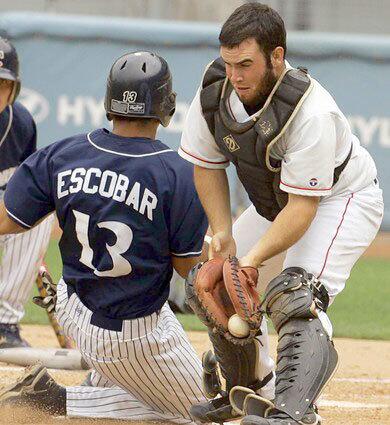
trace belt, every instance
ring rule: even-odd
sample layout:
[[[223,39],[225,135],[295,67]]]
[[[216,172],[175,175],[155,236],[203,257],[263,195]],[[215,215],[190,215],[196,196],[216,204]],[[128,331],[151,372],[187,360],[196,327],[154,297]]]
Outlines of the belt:
[[[98,312],[94,312],[86,307],[92,313],[90,321],[90,324],[104,329],[118,332],[122,331],[124,321],[137,319],[144,316],[130,318],[126,319],[122,319],[110,318],[101,314]],[[68,298],[70,298],[76,291],[72,284],[67,283],[67,290]],[[155,314],[159,315],[161,310],[159,309],[153,313],[149,313],[146,315]],[[81,303],[83,302],[79,299]]]
[[[96,312],[92,312],[90,323],[95,326],[109,330],[118,332],[122,331],[123,324],[123,320],[121,319],[109,318],[100,314]],[[70,298],[76,291],[73,285],[68,283],[67,288],[68,298]]]

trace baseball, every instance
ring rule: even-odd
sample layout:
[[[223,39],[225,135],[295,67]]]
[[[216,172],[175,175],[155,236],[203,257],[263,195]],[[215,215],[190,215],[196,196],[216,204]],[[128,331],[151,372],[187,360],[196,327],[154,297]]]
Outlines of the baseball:
[[[238,314],[234,314],[229,318],[228,325],[228,329],[230,333],[234,336],[238,338],[243,338],[248,336],[250,331],[248,323],[241,318],[240,318]]]

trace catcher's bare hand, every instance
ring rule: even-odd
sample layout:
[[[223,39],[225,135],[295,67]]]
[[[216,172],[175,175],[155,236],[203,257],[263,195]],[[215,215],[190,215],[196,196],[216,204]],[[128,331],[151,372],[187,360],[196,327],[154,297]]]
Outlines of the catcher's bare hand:
[[[248,255],[239,259],[239,263],[241,267],[252,267],[256,268],[258,267],[257,263],[253,258]]]
[[[236,254],[236,245],[234,240],[231,234],[227,232],[218,232],[213,235],[211,242],[209,246],[209,259],[217,257],[228,258],[230,255],[233,256]]]
[[[39,274],[39,278],[41,279],[45,294],[39,296],[33,297],[33,302],[37,305],[47,310],[48,313],[51,313],[55,311],[55,309],[57,298],[57,285],[53,281],[49,273],[44,269],[43,271],[41,270]]]

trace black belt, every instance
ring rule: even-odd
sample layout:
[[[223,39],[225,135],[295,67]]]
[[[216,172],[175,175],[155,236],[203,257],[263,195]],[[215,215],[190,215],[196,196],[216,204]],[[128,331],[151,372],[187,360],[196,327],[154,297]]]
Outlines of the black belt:
[[[122,331],[123,324],[123,320],[121,319],[109,318],[100,314],[96,312],[92,312],[90,323],[95,326],[103,328],[109,330],[118,332]],[[72,284],[67,284],[67,290],[68,298],[70,298],[76,291]]]
[[[90,324],[104,329],[118,332],[122,331],[123,321],[128,320],[133,320],[136,318],[122,319],[110,318],[103,315],[97,312],[92,312],[91,318],[90,320]],[[71,284],[67,283],[67,293],[69,298],[76,292],[75,287]],[[158,316],[161,310],[161,308],[156,311],[147,315],[157,313]]]

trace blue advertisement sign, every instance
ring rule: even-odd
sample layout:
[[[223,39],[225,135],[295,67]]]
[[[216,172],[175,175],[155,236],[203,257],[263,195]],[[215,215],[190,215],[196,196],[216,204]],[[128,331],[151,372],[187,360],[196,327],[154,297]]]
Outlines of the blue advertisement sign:
[[[116,18],[84,17],[28,13],[0,13],[0,35],[10,38],[18,49],[21,65],[22,88],[20,99],[32,113],[38,125],[40,147],[70,135],[89,131],[99,127],[110,127],[103,108],[103,101],[107,75],[114,60],[126,52],[137,50],[152,50],[164,57],[170,65],[174,80],[174,89],[178,93],[176,113],[169,127],[159,131],[159,138],[174,148],[178,148],[187,110],[201,79],[205,66],[218,55],[218,26],[213,24],[135,20]],[[390,230],[390,131],[390,37],[382,37],[302,32],[288,34],[288,45],[287,58],[293,66],[306,66],[311,74],[333,95],[341,109],[347,116],[353,131],[375,159],[385,198],[385,216],[382,228]],[[234,170],[230,166],[229,173],[231,179],[233,207],[236,211],[248,202],[234,174]]]

